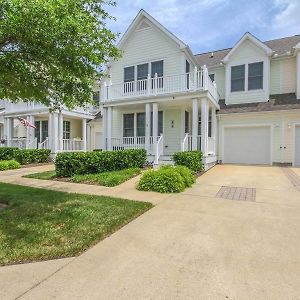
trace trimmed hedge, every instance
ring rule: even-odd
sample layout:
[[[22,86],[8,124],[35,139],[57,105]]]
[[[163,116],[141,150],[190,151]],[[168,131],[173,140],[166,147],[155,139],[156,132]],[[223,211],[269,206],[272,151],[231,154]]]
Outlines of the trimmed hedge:
[[[1,148],[0,149],[0,161],[5,160],[15,160],[21,164],[23,165],[33,163],[41,163],[48,162],[50,156],[51,150],[47,149],[20,149],[13,147],[3,147]]]
[[[178,193],[184,191],[186,187],[190,187],[195,181],[195,178],[191,170],[186,167],[182,166],[164,166],[157,170],[150,170],[145,172],[142,176],[138,184],[137,189],[144,191],[154,191],[162,193]]]
[[[1,147],[0,150],[0,161],[3,160],[10,160],[14,159],[14,151],[19,149],[15,147]]]
[[[202,152],[198,151],[188,151],[184,152],[178,152],[173,155],[173,159],[176,165],[186,166],[186,167],[195,172],[199,172],[202,171],[203,167],[202,162]]]
[[[14,159],[20,163],[20,164],[24,165],[32,163],[44,163],[49,161],[51,150],[47,149],[28,149],[24,150],[18,149],[14,151]]]
[[[13,160],[4,160],[0,161],[0,171],[8,170],[12,169],[16,169],[20,168],[20,164],[17,161]]]
[[[147,157],[147,152],[143,149],[128,149],[130,150],[110,151],[103,151],[81,152],[58,153],[55,161],[56,173],[58,177],[70,177],[76,174],[92,174],[125,169],[132,168],[141,168],[145,164]]]

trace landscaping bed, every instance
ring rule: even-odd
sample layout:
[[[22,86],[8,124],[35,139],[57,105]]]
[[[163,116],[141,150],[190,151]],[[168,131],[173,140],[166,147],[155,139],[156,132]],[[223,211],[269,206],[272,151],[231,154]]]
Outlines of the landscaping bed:
[[[140,202],[109,197],[75,194],[0,183],[0,202],[6,201],[7,205],[6,209],[0,209],[0,265],[75,256],[81,253],[152,207],[151,203]]]
[[[69,182],[77,183],[81,183],[94,185],[98,185],[110,187],[116,186],[140,174],[142,169],[138,168],[130,168],[116,171],[105,172],[93,174],[86,174],[82,175],[78,174],[73,175],[70,177],[58,177],[55,170],[53,171],[49,171],[38,173],[30,174],[22,177],[29,178],[45,180],[53,180]]]

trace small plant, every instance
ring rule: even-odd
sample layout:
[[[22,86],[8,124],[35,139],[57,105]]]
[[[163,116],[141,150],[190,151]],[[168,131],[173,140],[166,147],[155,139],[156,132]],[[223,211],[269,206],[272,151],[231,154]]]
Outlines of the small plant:
[[[3,160],[10,160],[14,159],[14,151],[19,149],[15,147],[1,147],[0,150],[0,161]]]
[[[178,193],[184,191],[186,187],[190,187],[195,181],[194,175],[192,173],[189,169],[183,166],[164,166],[157,170],[150,170],[145,172],[141,178],[138,184],[138,189],[145,191],[154,191],[162,193]]]
[[[49,161],[51,150],[47,149],[29,149],[25,150],[21,149],[18,149],[14,150],[14,159],[18,161],[20,164],[24,165],[32,163],[44,163]]]
[[[195,172],[201,172],[203,168],[202,161],[202,152],[198,151],[187,151],[185,152],[178,152],[173,155],[173,159],[176,165],[186,166],[186,167]]]
[[[0,171],[8,170],[12,169],[16,169],[20,168],[20,164],[17,161],[13,160],[2,160],[4,161],[0,161]]]

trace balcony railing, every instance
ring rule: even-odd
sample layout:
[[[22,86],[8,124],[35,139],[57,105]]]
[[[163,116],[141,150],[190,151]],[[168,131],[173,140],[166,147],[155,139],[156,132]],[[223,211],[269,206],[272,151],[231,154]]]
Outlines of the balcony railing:
[[[101,98],[102,102],[106,102],[119,100],[132,98],[156,96],[194,91],[209,91],[218,103],[219,99],[216,84],[212,82],[208,75],[207,67],[204,67],[203,70],[199,70],[195,69],[194,72],[168,76],[158,76],[156,73],[154,77],[149,76],[145,79],[121,83],[120,84],[104,83],[104,85]]]

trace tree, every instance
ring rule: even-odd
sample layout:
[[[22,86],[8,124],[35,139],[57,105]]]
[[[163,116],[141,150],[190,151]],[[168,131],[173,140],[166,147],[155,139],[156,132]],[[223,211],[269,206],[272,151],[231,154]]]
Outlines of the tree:
[[[91,101],[92,89],[96,80],[100,80],[104,74],[103,66],[111,59],[117,59],[120,54],[115,45],[116,35],[107,28],[106,21],[112,18],[103,7],[116,4],[112,1],[102,0],[0,0],[0,99],[6,99],[12,102],[25,101],[33,101],[42,103],[49,107],[56,108],[64,105],[70,108],[77,106],[83,106]]]

